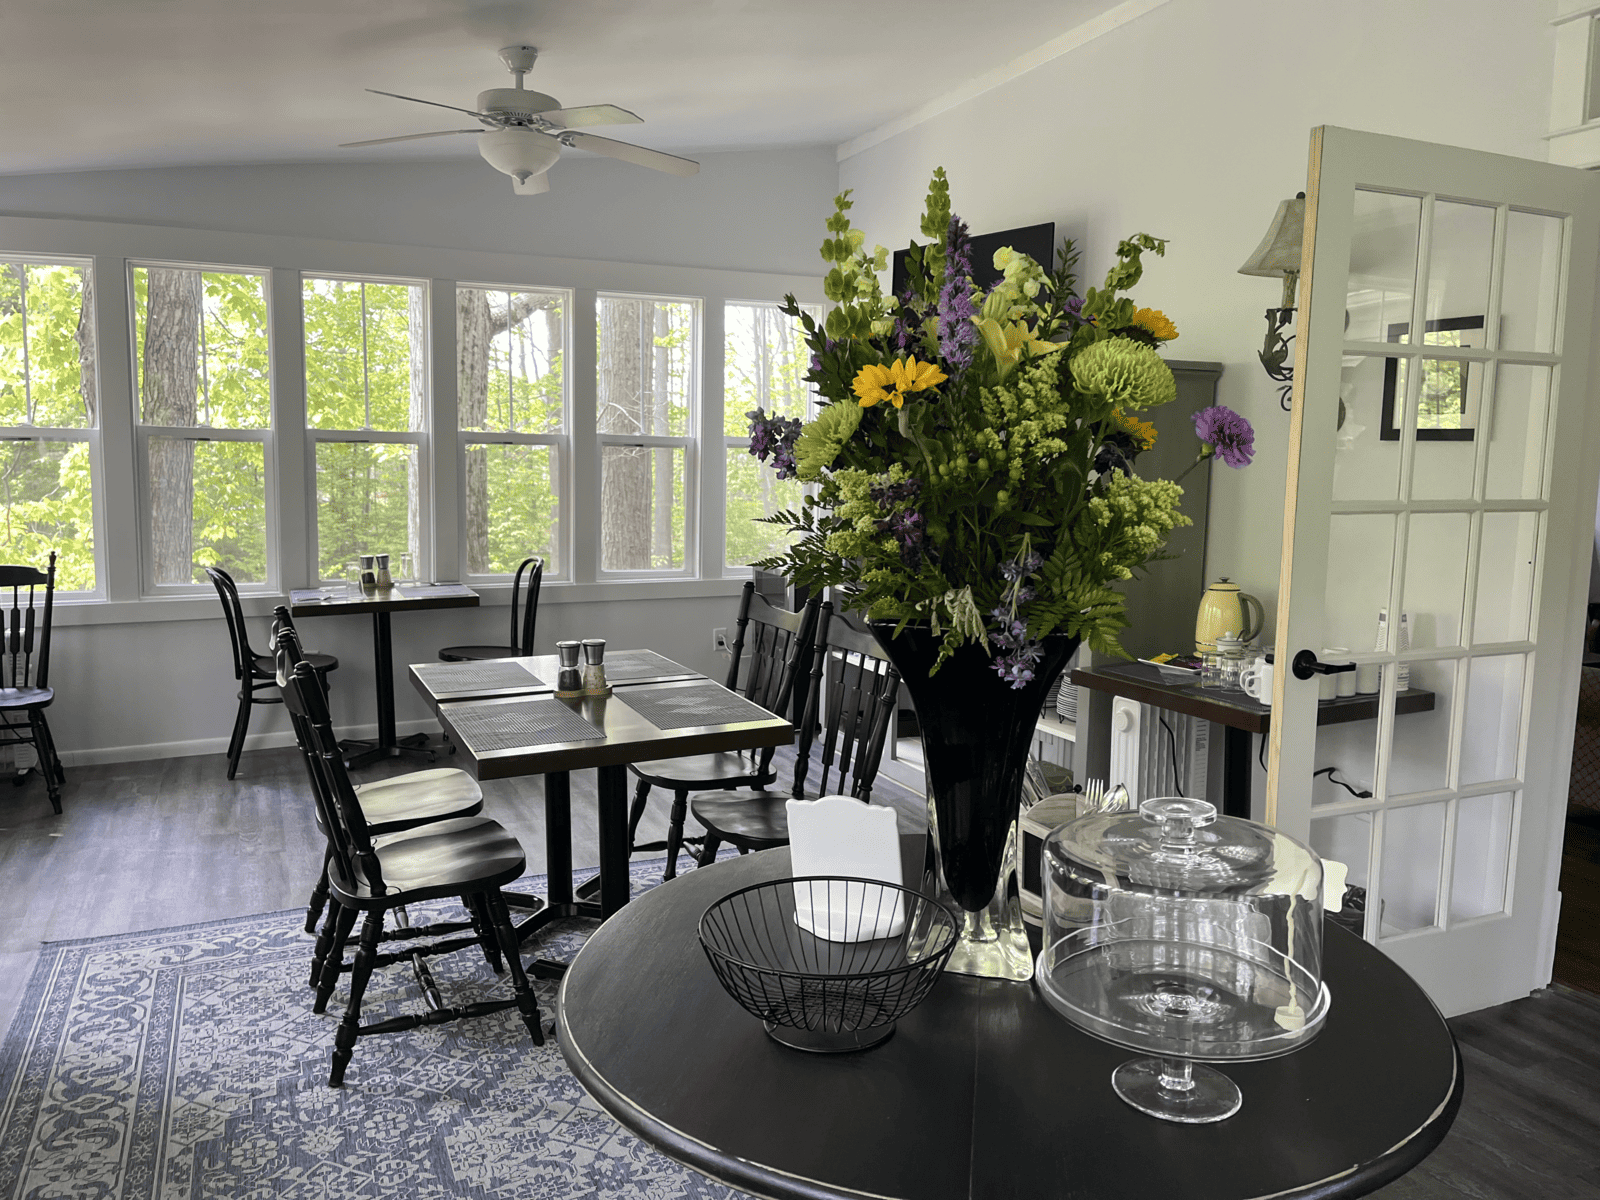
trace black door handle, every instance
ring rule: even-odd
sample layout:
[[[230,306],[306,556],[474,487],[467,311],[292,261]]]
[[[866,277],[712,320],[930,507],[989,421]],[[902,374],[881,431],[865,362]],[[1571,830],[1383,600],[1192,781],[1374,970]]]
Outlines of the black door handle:
[[[1319,661],[1311,649],[1303,649],[1297,653],[1292,661],[1292,672],[1296,678],[1304,680],[1309,679],[1315,674],[1327,675],[1355,671],[1357,665],[1352,662],[1340,664],[1330,664]]]

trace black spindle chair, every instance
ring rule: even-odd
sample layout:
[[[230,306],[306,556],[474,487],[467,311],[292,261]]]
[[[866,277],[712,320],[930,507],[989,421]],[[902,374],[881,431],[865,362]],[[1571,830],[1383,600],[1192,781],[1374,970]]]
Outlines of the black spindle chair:
[[[850,627],[843,619],[833,617],[831,603],[822,605],[792,788],[789,793],[724,791],[695,794],[689,809],[707,831],[697,863],[709,866],[724,841],[745,853],[788,844],[786,801],[841,793],[869,803],[888,733],[895,717],[899,675],[871,635]],[[806,783],[819,730],[821,778],[808,796]]]
[[[545,561],[539,557],[529,557],[520,564],[513,580],[510,621],[510,643],[506,645],[463,645],[447,647],[438,652],[441,661],[474,661],[512,657],[525,657],[533,655],[534,636],[539,598]],[[526,573],[526,599],[519,612],[519,595],[522,585]]]
[[[62,813],[59,786],[66,781],[44,711],[53,702],[54,692],[48,685],[50,641],[57,553],[52,550],[45,572],[28,565],[0,565],[0,619],[4,653],[0,653],[0,745],[32,745],[38,757],[38,770],[45,781],[48,797],[55,813]],[[23,782],[26,773],[19,773],[16,783]],[[19,716],[27,725],[13,723]]]
[[[358,1038],[445,1023],[516,1007],[535,1044],[544,1044],[538,1004],[521,961],[519,942],[500,888],[520,877],[526,866],[524,851],[516,838],[492,819],[480,816],[456,818],[374,839],[347,775],[317,672],[303,661],[286,678],[282,698],[310,741],[314,792],[331,837],[330,888],[338,913],[329,963],[336,980],[356,913],[365,913],[358,949],[350,969],[349,1000],[335,1036],[329,1087],[340,1087]],[[447,1007],[432,989],[428,991],[429,1010],[361,1025],[360,1006],[374,968],[482,945],[479,936],[446,939],[379,955],[386,913],[404,906],[447,896],[460,897],[470,912],[478,906],[486,915],[512,978],[514,997]],[[409,932],[414,936],[460,931],[460,923]]]
[[[239,705],[227,753],[227,779],[234,779],[248,728],[251,710],[256,704],[281,704],[273,656],[256,654],[250,645],[237,585],[229,573],[220,567],[207,567],[205,572],[217,591],[226,619],[234,665],[235,679],[240,682]],[[339,666],[337,657],[305,652],[304,659],[324,677]]]
[[[685,842],[684,831],[689,793],[708,789],[761,788],[777,780],[771,768],[775,747],[758,750],[723,752],[635,763],[628,768],[639,779],[630,811],[628,836],[631,851],[666,850],[664,880],[675,878],[678,854]],[[757,593],[752,580],[743,587],[726,687],[779,716],[788,716],[792,696],[808,664],[819,605],[815,598],[798,613],[775,607]],[[673,798],[666,841],[637,844],[634,839],[653,786],[672,790]],[[746,677],[742,686],[738,683],[742,666]]]

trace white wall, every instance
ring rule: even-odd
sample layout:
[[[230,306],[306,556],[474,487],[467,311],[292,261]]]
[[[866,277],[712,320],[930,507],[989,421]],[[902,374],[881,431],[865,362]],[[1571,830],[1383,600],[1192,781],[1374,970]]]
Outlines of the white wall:
[[[1552,6],[1528,0],[1458,0],[1397,4],[1376,0],[1172,0],[1137,20],[841,162],[839,182],[855,191],[852,218],[874,240],[895,248],[915,236],[928,176],[937,164],[949,171],[953,206],[976,233],[1053,220],[1059,234],[1078,239],[1083,280],[1099,285],[1118,239],[1140,230],[1172,240],[1165,259],[1150,258],[1135,299],[1170,315],[1182,331],[1172,356],[1225,363],[1218,400],[1248,416],[1257,431],[1255,464],[1238,472],[1219,467],[1213,472],[1207,575],[1234,578],[1272,609],[1277,587],[1288,418],[1255,357],[1264,333],[1263,309],[1278,302],[1278,283],[1235,273],[1260,239],[1279,201],[1305,187],[1309,130],[1324,123],[1543,160],[1553,58]]]
[[[685,181],[607,161],[562,161],[552,172],[552,192],[540,197],[514,197],[507,179],[477,161],[381,165],[194,168],[0,177],[0,252],[36,251],[285,265],[319,255],[336,259],[329,268],[472,279],[500,278],[490,254],[516,256],[515,273],[535,259],[596,262],[588,286],[684,289],[695,295],[714,267],[725,295],[779,299],[774,275],[817,277],[816,226],[829,207],[837,172],[832,150],[707,155],[701,175]],[[52,730],[68,764],[223,751],[236,705],[226,633],[215,598],[206,598],[60,606],[52,655]],[[540,612],[537,646],[547,653],[557,638],[601,636],[617,647],[648,645],[719,678],[726,662],[711,650],[711,629],[731,624],[738,578],[686,582],[547,585]],[[404,663],[433,660],[444,644],[505,640],[508,589],[486,594],[484,608],[398,614],[392,619],[401,732],[433,725],[405,675]],[[307,647],[339,656],[341,666],[333,678],[335,722],[357,737],[375,723],[371,623],[367,618],[337,617],[301,621]],[[256,710],[251,744],[289,742],[287,723],[276,707]],[[264,650],[266,615],[281,596],[246,600],[256,648]],[[69,218],[51,222],[9,221],[10,217]],[[287,585],[304,585],[286,562]],[[36,244],[5,244],[26,235]]]

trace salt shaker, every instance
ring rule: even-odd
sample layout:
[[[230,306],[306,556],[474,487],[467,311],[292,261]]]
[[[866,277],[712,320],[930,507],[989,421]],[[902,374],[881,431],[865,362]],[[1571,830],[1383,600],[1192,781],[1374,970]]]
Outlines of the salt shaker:
[[[576,640],[565,640],[556,642],[556,648],[559,660],[559,670],[555,693],[556,697],[569,697],[582,696],[584,692],[582,672],[579,665],[582,643]]]
[[[363,554],[359,556],[360,572],[360,585],[363,592],[374,592],[377,588],[376,554]]]
[[[602,639],[584,639],[582,645],[586,662],[584,673],[583,688],[585,695],[602,696],[611,694],[611,689],[608,685],[603,661],[606,642]]]
[[[375,570],[376,588],[381,589],[390,589],[393,585],[390,563],[391,556],[386,553],[375,554]]]

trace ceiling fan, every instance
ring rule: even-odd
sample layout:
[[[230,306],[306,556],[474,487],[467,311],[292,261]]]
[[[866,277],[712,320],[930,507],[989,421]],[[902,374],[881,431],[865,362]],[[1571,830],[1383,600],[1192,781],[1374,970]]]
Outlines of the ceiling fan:
[[[446,130],[344,143],[341,149],[467,133],[477,134],[480,155],[495,169],[512,177],[516,194],[530,195],[548,191],[547,170],[557,161],[562,146],[573,147],[685,177],[698,173],[698,162],[580,131],[584,126],[641,123],[642,119],[630,111],[606,103],[565,109],[551,95],[524,89],[524,76],[532,69],[538,53],[534,46],[514,45],[502,48],[498,55],[515,78],[515,88],[497,88],[478,93],[476,111],[373,89],[373,93],[467,113],[477,119],[484,128]]]

